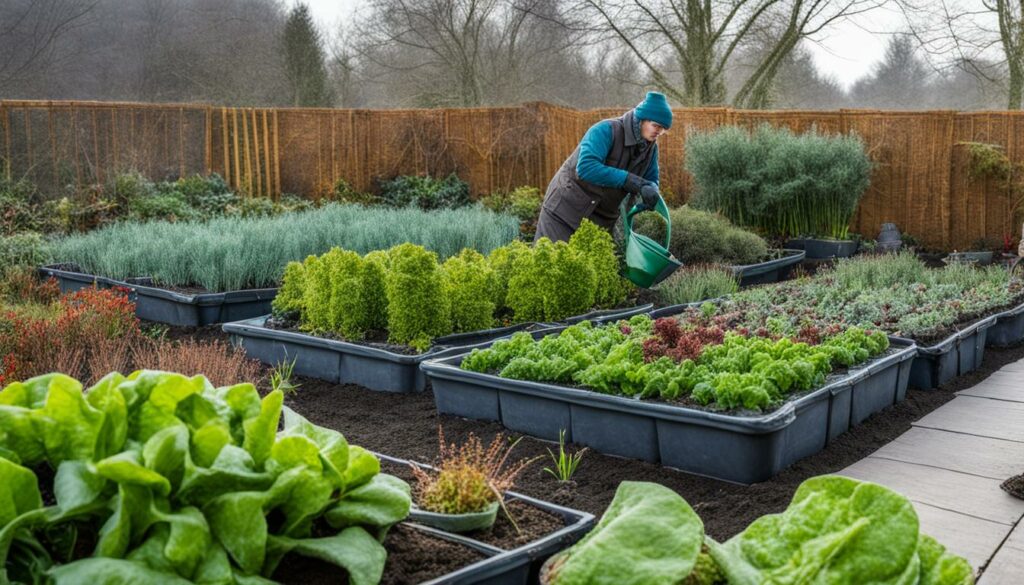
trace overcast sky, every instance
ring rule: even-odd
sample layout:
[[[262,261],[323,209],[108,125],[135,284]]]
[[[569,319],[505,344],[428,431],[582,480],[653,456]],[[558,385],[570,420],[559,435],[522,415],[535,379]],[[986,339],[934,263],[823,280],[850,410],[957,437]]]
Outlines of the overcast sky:
[[[831,29],[827,35],[822,35],[818,43],[808,45],[814,56],[815,62],[819,70],[832,75],[846,88],[869,72],[874,64],[882,58],[888,37],[885,33],[897,30],[901,24],[901,17],[894,9],[883,7],[865,15],[859,16],[855,22],[846,22]],[[364,4],[364,0],[305,0],[325,30],[333,30],[334,26],[359,6]]]

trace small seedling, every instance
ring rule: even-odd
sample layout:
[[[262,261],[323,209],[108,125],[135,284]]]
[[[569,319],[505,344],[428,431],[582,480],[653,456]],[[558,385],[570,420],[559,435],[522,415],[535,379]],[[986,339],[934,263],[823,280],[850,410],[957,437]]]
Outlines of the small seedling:
[[[270,380],[272,389],[276,390],[280,389],[284,394],[288,395],[296,392],[298,388],[302,384],[293,384],[291,381],[297,357],[290,362],[285,360],[278,363],[272,369],[270,376]]]
[[[559,441],[559,452],[557,456],[549,449],[547,449],[555,465],[555,468],[545,467],[544,470],[551,474],[560,482],[569,482],[574,474],[581,460],[588,448],[585,448],[572,454],[568,454],[565,449],[565,430],[560,430]]]

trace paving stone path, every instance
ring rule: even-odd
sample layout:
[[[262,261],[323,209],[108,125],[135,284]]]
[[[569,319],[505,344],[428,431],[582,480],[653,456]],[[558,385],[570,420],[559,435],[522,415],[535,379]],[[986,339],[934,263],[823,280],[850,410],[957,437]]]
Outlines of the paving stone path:
[[[999,486],[1007,477],[1024,472],[1024,364],[1023,360],[1006,366],[976,386],[958,393],[956,398],[914,423],[913,428],[876,452],[842,471],[844,475],[885,485],[903,493],[911,499],[919,515],[922,531],[935,537],[952,551],[963,556],[982,574],[977,585],[1023,585],[1024,580],[1024,501],[1006,494]]]

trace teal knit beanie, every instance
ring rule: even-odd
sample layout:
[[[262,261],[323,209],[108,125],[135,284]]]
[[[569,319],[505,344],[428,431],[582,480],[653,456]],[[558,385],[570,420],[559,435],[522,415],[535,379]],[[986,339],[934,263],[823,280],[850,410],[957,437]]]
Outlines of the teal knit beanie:
[[[657,123],[667,129],[671,128],[672,120],[672,111],[664,94],[657,92],[648,92],[645,98],[635,109],[635,116],[641,120],[649,120]]]

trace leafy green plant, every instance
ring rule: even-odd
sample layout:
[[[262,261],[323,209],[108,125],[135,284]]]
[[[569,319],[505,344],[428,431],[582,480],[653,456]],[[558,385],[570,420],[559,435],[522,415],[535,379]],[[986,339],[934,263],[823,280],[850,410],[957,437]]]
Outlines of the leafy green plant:
[[[510,280],[513,274],[513,267],[520,258],[528,258],[532,252],[530,246],[523,242],[515,240],[506,245],[496,248],[488,255],[488,263],[495,272],[497,288],[495,301],[498,309],[507,309],[507,293]]]
[[[295,393],[302,384],[293,384],[292,379],[297,358],[293,358],[291,361],[283,360],[277,363],[272,369],[270,375],[270,381],[272,390],[277,391],[281,391],[285,396]]]
[[[376,536],[407,516],[411,502],[408,484],[380,472],[380,462],[366,450],[348,444],[339,432],[315,426],[282,405],[283,393],[275,390],[262,399],[251,383],[215,388],[204,378],[141,370],[127,377],[113,372],[84,393],[77,380],[55,373],[6,386],[0,396],[0,499],[8,503],[0,514],[0,528],[8,545],[0,553],[0,562],[13,582],[75,582],[113,579],[125,582],[203,582],[213,575],[226,582],[254,582],[258,576],[269,578],[286,555],[311,556],[343,568],[352,584],[370,585],[381,580],[387,553]],[[57,472],[47,491],[56,494],[56,505],[44,506],[33,467],[45,463]],[[94,549],[71,547],[77,526],[96,536]]]
[[[597,276],[591,263],[578,251],[565,242],[552,243],[546,238],[542,238],[526,253],[522,253],[512,260],[506,295],[506,304],[512,310],[517,321],[557,321],[573,315],[584,313],[594,306]]]
[[[776,339],[696,328],[689,324],[681,325],[671,318],[652,322],[648,316],[640,315],[614,325],[596,327],[586,321],[539,340],[522,331],[485,349],[475,349],[461,362],[461,369],[472,371],[494,373],[506,378],[582,385],[595,391],[643,398],[656,397],[666,400],[690,399],[718,410],[746,409],[759,411],[778,405],[791,393],[808,390],[822,383],[834,367],[857,365],[885,351],[889,343],[886,335],[878,331],[868,332],[856,327],[837,332],[815,346],[784,337]]]
[[[616,247],[611,234],[585,218],[569,240],[569,248],[577,250],[583,258],[588,261],[595,275],[594,304],[604,307],[616,306],[625,300],[631,287],[631,283],[619,274],[620,260],[616,253]]]
[[[388,305],[388,325],[389,339],[392,343],[405,344],[424,352],[433,338],[451,332],[451,325],[448,300],[444,294],[444,285],[436,254],[413,244],[402,244],[389,251],[389,267],[385,279],[385,287]]]
[[[571,481],[587,449],[585,448],[570,454],[566,452],[565,445],[565,430],[561,429],[559,435],[559,451],[557,456],[548,448],[548,452],[553,462],[554,468],[545,467],[544,470],[556,478],[558,481],[563,483]]]
[[[587,585],[595,583],[613,583],[621,585],[678,585],[691,575],[696,567],[704,539],[704,527],[700,518],[683,498],[667,487],[654,483],[625,481],[620,483],[611,503],[594,529],[576,544],[552,559],[547,582],[551,585]]]
[[[657,285],[654,290],[662,303],[669,305],[692,303],[708,299],[713,299],[737,292],[739,288],[739,283],[737,277],[729,270],[715,267],[697,266],[695,267],[685,267],[675,272],[665,280]]]
[[[534,235],[544,194],[539,188],[527,186],[521,186],[510,192],[506,191],[497,191],[483,197],[479,200],[483,206],[493,211],[512,214],[519,219],[521,236],[526,241],[531,241]]]
[[[760,517],[739,534],[721,545],[705,535],[700,518],[678,494],[662,485],[642,482],[621,482],[611,504],[593,530],[572,547],[551,559],[546,576],[548,585],[607,583],[634,585],[659,585],[698,584],[761,585],[767,583],[903,583],[909,585],[973,585],[973,571],[965,559],[949,553],[932,538],[919,532],[919,520],[909,499],[883,486],[839,476],[817,476],[802,482],[785,512]]]
[[[328,201],[346,204],[372,205],[378,203],[377,199],[373,194],[359,191],[352,187],[350,183],[344,179],[338,179],[335,183],[333,188],[325,197]]]
[[[383,204],[395,207],[416,207],[427,210],[432,209],[450,209],[466,206],[471,203],[468,184],[453,173],[444,179],[439,179],[423,176],[399,176],[390,180],[380,181],[380,200]]]
[[[285,267],[281,285],[272,303],[272,309],[275,314],[282,315],[301,313],[305,307],[305,296],[306,263],[294,261],[288,263]],[[312,263],[316,261],[315,256],[310,256],[306,262]]]
[[[763,261],[769,252],[767,243],[760,236],[735,226],[724,216],[685,205],[670,210],[669,215],[672,227],[669,243],[669,251],[684,264],[712,264],[745,265]],[[634,230],[659,242],[664,242],[667,224],[659,214],[646,212],[639,215],[634,224]]]
[[[911,583],[957,585],[973,583],[973,571],[965,560],[948,553],[930,537],[919,533],[919,522],[913,506],[906,497],[880,485],[839,476],[821,476],[805,480],[797,490],[788,508],[781,513],[761,516],[742,532],[723,544],[710,543],[711,554],[731,584],[752,585],[768,582],[785,582],[799,577],[809,582],[842,582]]]
[[[0,278],[10,270],[29,267],[34,268],[47,263],[50,259],[52,254],[52,243],[39,233],[31,232],[24,232],[9,236],[0,236]]]
[[[812,131],[797,136],[786,128],[773,128],[765,124],[750,133],[731,125],[714,131],[690,136],[687,141],[686,168],[694,177],[696,188],[693,204],[696,208],[720,212],[738,225],[755,228],[769,235],[788,237],[805,235],[842,239],[847,238],[849,221],[869,183],[872,166],[861,139],[853,134],[832,136]]]
[[[432,512],[448,514],[463,514],[480,512],[495,502],[503,502],[504,493],[514,487],[515,478],[534,460],[526,459],[508,465],[511,453],[519,441],[507,442],[500,432],[486,448],[477,436],[471,433],[462,444],[446,443],[443,432],[439,426],[439,454],[435,469],[426,469],[410,464],[416,481],[413,491],[416,503],[422,508]]]
[[[517,238],[518,226],[515,218],[474,208],[428,212],[412,209],[365,208],[352,205],[328,205],[319,209],[270,218],[221,218],[202,223],[119,223],[85,234],[66,237],[55,243],[54,256],[55,261],[76,263],[89,273],[121,279],[128,277],[151,276],[160,284],[175,286],[201,286],[211,291],[224,291],[275,286],[280,280],[287,263],[323,253],[336,246],[363,254],[376,250],[384,250],[403,242],[419,244],[445,258],[471,247],[485,254]]]
[[[450,258],[442,264],[441,268],[447,301],[450,305],[452,329],[456,333],[482,330],[492,327],[496,308],[497,286],[497,277],[484,256],[474,250],[466,249],[459,254]]]

